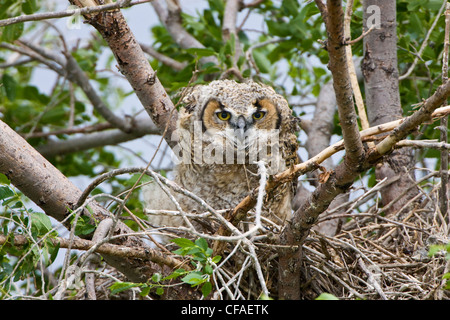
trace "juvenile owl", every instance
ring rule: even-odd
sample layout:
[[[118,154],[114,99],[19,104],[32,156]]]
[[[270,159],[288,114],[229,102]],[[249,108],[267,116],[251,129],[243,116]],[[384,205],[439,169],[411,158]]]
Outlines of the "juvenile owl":
[[[215,209],[232,209],[254,189],[259,186],[259,179],[257,161],[264,161],[269,175],[278,173],[298,162],[296,130],[298,132],[298,119],[293,116],[286,100],[270,87],[250,81],[241,84],[231,80],[218,80],[206,85],[200,85],[189,88],[182,101],[184,106],[180,109],[176,132],[177,146],[173,149],[175,156],[174,180],[180,186],[199,196]],[[262,214],[280,225],[290,217],[294,186],[292,182],[287,182],[267,195],[263,207]],[[144,192],[146,208],[156,210],[176,210],[175,205],[157,184],[153,183]],[[149,220],[153,226],[178,226],[183,225],[182,217],[176,216],[152,215]],[[173,193],[175,197],[185,212],[202,212],[206,211],[199,204],[184,196]]]

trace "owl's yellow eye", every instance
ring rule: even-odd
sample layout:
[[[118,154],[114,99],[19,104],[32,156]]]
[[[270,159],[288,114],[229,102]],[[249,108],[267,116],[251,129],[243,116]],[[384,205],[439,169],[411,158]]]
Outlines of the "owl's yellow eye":
[[[266,112],[262,111],[256,111],[252,116],[254,120],[259,120],[263,118],[265,116]]]
[[[217,112],[216,114],[219,119],[223,121],[226,121],[230,119],[231,115],[229,112],[225,111],[219,111],[221,112]]]

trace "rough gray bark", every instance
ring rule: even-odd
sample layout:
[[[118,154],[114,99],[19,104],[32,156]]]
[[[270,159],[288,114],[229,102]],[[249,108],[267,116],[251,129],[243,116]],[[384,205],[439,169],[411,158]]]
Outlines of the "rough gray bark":
[[[402,118],[402,111],[399,93],[399,88],[397,60],[396,10],[396,0],[369,0],[363,2],[364,22],[364,31],[370,28],[367,23],[375,13],[367,8],[373,5],[379,6],[380,20],[380,26],[364,37],[364,58],[361,65],[364,79],[367,111],[370,127]],[[391,207],[390,212],[397,212],[410,199],[417,193],[414,187],[414,173],[410,170],[414,165],[412,149],[406,148],[395,151],[376,167],[376,179],[400,177],[399,179],[382,190],[382,201],[385,205],[396,199],[404,190],[409,188],[410,192]]]

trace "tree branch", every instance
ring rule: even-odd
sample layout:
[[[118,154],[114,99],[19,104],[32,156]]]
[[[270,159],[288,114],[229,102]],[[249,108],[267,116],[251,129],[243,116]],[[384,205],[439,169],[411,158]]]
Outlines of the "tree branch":
[[[242,1],[240,0],[228,0],[226,2],[222,26],[222,33],[223,41],[226,42],[232,39],[233,35],[235,44],[234,42],[235,51],[234,56],[233,63],[235,66],[242,52],[240,42],[238,37],[236,25],[237,21],[237,15],[239,11]]]
[[[38,146],[37,149],[44,157],[48,158],[53,156],[67,154],[87,150],[93,148],[109,145],[115,145],[142,137],[148,134],[160,134],[159,130],[150,119],[135,119],[133,128],[130,133],[126,133],[118,129],[92,133],[79,137],[66,140],[52,141],[44,145]]]
[[[101,243],[100,245],[95,241],[77,238],[72,240],[58,237],[54,238],[48,238],[54,246],[58,246],[61,248],[69,248],[75,250],[87,251],[95,248],[94,252],[122,258],[136,258],[151,261],[155,263],[167,265],[171,268],[178,268],[183,267],[189,270],[190,266],[185,264],[181,261],[174,258],[163,255],[160,251],[149,248],[139,247],[130,247],[108,243]],[[14,235],[13,244],[18,247],[23,246],[29,243],[29,240],[24,235]],[[10,236],[2,235],[0,233],[0,245],[7,245],[10,241]]]
[[[185,49],[194,48],[204,48],[203,44],[185,30],[182,25],[181,9],[177,1],[173,0],[166,0],[167,8],[163,5],[161,0],[155,0],[151,3],[159,18],[162,23],[167,29],[174,40],[180,47]],[[201,57],[199,61],[203,64],[210,62],[214,63],[216,66],[218,63],[218,59],[214,56]]]
[[[129,7],[140,4],[152,1],[152,0],[125,1],[124,1],[123,0],[103,5],[95,6],[91,6],[78,9],[70,9],[58,12],[50,12],[33,14],[27,15],[23,15],[2,20],[0,20],[0,27],[23,22],[44,20],[48,19],[52,19],[71,16],[76,15],[82,15],[95,13],[122,8]]]
[[[159,130],[161,134],[165,133],[164,137],[169,146],[173,147],[176,142],[171,140],[172,134],[176,127],[177,112],[170,98],[166,92],[147,59],[139,44],[128,26],[120,10],[115,10],[87,16],[88,22],[98,30],[111,49],[115,57],[121,72],[127,79],[147,112]],[[80,0],[70,0],[72,4],[83,6]]]
[[[141,43],[140,45],[143,51],[157,60],[170,67],[176,70],[180,71],[185,68],[187,64],[185,63],[180,62],[162,54],[158,52],[151,47],[147,45]]]
[[[21,47],[17,47],[2,42],[2,46],[14,51],[24,54],[36,59],[48,66],[58,74],[63,77],[67,77],[71,81],[78,85],[86,95],[92,105],[102,116],[106,120],[114,126],[125,132],[130,132],[132,126],[130,122],[115,115],[105,104],[91,85],[89,79],[69,52],[64,52],[65,58],[60,56],[55,53],[45,49],[31,42],[23,40],[18,40],[17,42]],[[61,67],[55,67],[54,62],[58,64]]]
[[[344,15],[340,0],[327,0],[327,7],[328,16],[326,25],[328,37],[328,41],[327,48],[329,52],[329,68],[333,75],[333,84],[335,91],[339,116],[346,152],[346,162],[349,167],[354,167],[358,166],[363,156],[364,151],[359,134],[357,119],[353,99],[353,95],[347,62],[346,49],[344,45],[344,30],[343,17]]]

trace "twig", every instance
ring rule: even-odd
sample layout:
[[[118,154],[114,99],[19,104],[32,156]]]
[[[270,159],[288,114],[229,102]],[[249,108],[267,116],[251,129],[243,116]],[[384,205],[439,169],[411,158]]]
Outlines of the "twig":
[[[174,69],[179,71],[183,69],[188,65],[184,62],[180,62],[165,55],[158,52],[150,46],[141,43],[140,45],[143,51],[164,64]]]
[[[400,140],[396,145],[396,147],[406,147],[421,148],[425,148],[436,149],[444,151],[445,155],[448,159],[448,150],[450,150],[450,144],[443,141],[440,142],[427,140]]]
[[[103,239],[107,240],[107,236],[113,224],[112,219],[108,218],[101,221],[97,227],[92,238],[92,242],[99,244],[92,247],[82,255],[82,259],[80,265],[83,265],[83,260],[87,261],[87,270],[95,270],[95,264],[91,255],[91,253],[97,249],[101,243],[100,243]],[[95,281],[95,274],[87,272],[85,276],[86,291],[89,300],[96,300]]]
[[[368,30],[364,31],[361,35],[356,38],[352,40],[346,40],[345,43],[347,45],[352,45],[360,41],[373,30],[375,29],[375,25],[372,25]]]
[[[373,274],[368,268],[365,264],[363,260],[359,257],[358,259],[358,263],[361,268],[366,274],[368,278],[368,281],[374,288],[383,300],[387,300],[387,298],[381,287],[379,283],[375,278]]]
[[[0,20],[0,27],[23,22],[44,20],[71,16],[76,15],[81,15],[88,14],[117,9],[128,7],[144,3],[154,1],[150,0],[126,1],[121,0],[114,3],[110,3],[105,5],[84,7],[80,9],[70,9],[62,11],[56,12],[36,13],[38,14],[23,15],[2,20]]]
[[[259,43],[253,45],[249,47],[245,53],[246,60],[250,63],[248,64],[255,69],[257,74],[261,73],[260,72],[253,57],[253,50],[273,43],[277,43],[286,40],[286,38],[275,38],[277,39],[272,39]]]
[[[260,176],[260,181],[257,200],[256,205],[256,212],[255,217],[256,228],[261,228],[261,212],[263,204],[263,200],[265,193],[265,189],[267,178],[267,170],[263,161],[258,161],[259,172],[258,172]]]

